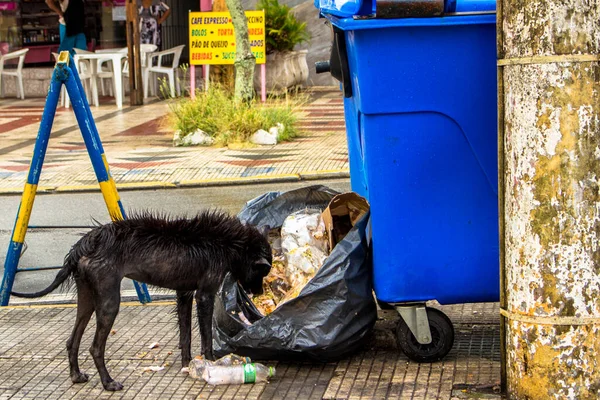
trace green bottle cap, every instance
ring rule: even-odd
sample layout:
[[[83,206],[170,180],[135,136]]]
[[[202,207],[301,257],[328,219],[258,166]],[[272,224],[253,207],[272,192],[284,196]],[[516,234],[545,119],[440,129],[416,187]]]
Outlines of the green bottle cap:
[[[244,383],[254,383],[256,380],[256,370],[254,364],[248,363],[247,364],[243,364],[244,368]]]
[[[269,367],[269,371],[268,375],[270,378],[275,376],[275,368],[273,367]]]

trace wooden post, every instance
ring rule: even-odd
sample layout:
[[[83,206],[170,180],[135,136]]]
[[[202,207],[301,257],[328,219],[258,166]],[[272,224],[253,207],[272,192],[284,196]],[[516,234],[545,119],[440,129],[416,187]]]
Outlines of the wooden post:
[[[126,5],[126,28],[128,52],[129,71],[130,101],[130,105],[143,105],[143,89],[141,67],[140,44],[139,18],[137,4],[135,0],[127,0]]]

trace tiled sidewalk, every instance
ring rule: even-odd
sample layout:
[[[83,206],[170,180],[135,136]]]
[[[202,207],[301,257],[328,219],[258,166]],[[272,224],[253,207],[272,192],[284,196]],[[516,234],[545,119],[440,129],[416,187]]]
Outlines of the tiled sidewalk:
[[[131,303],[122,306],[107,347],[107,364],[114,378],[125,384],[122,392],[104,392],[88,350],[95,328],[92,320],[85,333],[80,354],[80,367],[90,375],[89,383],[72,385],[69,378],[65,344],[75,318],[75,309],[69,306],[0,308],[0,399],[307,399],[422,399],[499,398],[492,390],[500,382],[498,305],[493,303],[442,307],[454,323],[456,338],[452,352],[441,362],[430,364],[418,364],[408,360],[396,347],[393,330],[397,319],[396,314],[387,312],[377,323],[372,336],[364,348],[346,359],[325,364],[301,362],[265,362],[277,367],[277,376],[270,384],[239,385],[212,387],[180,373],[177,326],[172,303],[158,303],[142,306]],[[155,373],[142,371],[146,366],[165,366],[164,370]],[[193,347],[198,350],[199,341],[194,327]],[[474,387],[484,392],[468,397]],[[159,341],[160,347],[150,350],[148,345]]]
[[[110,102],[101,103],[101,107],[91,107],[115,181],[120,188],[187,186],[270,180],[295,180],[317,176],[348,176],[348,164],[342,96],[337,88],[314,88],[310,93],[310,100],[301,112],[302,137],[274,146],[264,146],[235,150],[212,147],[173,147],[171,132],[160,123],[169,110],[165,102],[155,100],[141,107],[125,107],[120,111]],[[3,98],[0,107],[0,193],[21,193],[29,166],[45,99],[17,100]],[[60,108],[57,113],[39,185],[38,191],[97,190],[98,186],[73,113],[71,109]]]

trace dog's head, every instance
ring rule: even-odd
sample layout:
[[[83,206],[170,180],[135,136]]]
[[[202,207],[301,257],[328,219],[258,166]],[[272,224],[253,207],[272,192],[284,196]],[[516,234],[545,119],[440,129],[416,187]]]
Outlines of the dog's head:
[[[253,228],[253,246],[249,246],[247,256],[248,264],[244,270],[244,276],[240,277],[240,283],[245,291],[254,295],[259,295],[263,293],[263,279],[267,276],[270,271],[272,263],[272,251],[267,239],[270,227],[266,226],[265,227]]]

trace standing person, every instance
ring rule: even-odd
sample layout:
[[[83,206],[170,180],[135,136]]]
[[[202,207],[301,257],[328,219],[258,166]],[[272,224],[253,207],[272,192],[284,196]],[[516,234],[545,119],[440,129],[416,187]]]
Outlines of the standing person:
[[[84,31],[85,29],[85,15],[84,0],[45,0],[48,7],[59,15],[59,25],[60,41],[59,52],[64,51],[69,51],[73,56],[75,48],[87,50],[87,42]],[[112,5],[114,0],[107,0]]]
[[[87,41],[84,33],[85,21],[85,13],[83,0],[46,0],[47,6],[59,15],[59,25],[60,41],[59,52],[64,51],[68,51],[74,54],[74,48],[84,49],[83,50],[87,49]]]
[[[143,44],[153,44],[157,46],[160,51],[161,46],[161,24],[167,19],[170,14],[170,8],[161,0],[159,4],[153,5],[153,0],[142,0],[142,4],[139,9],[140,37],[140,42]]]
[[[65,20],[63,15],[66,10],[68,6],[69,0],[58,0],[60,7],[61,14],[58,15],[60,15],[59,20],[59,27],[60,43],[62,43],[66,35],[66,25]],[[50,7],[50,4],[53,0],[46,0],[46,5],[47,3]]]

